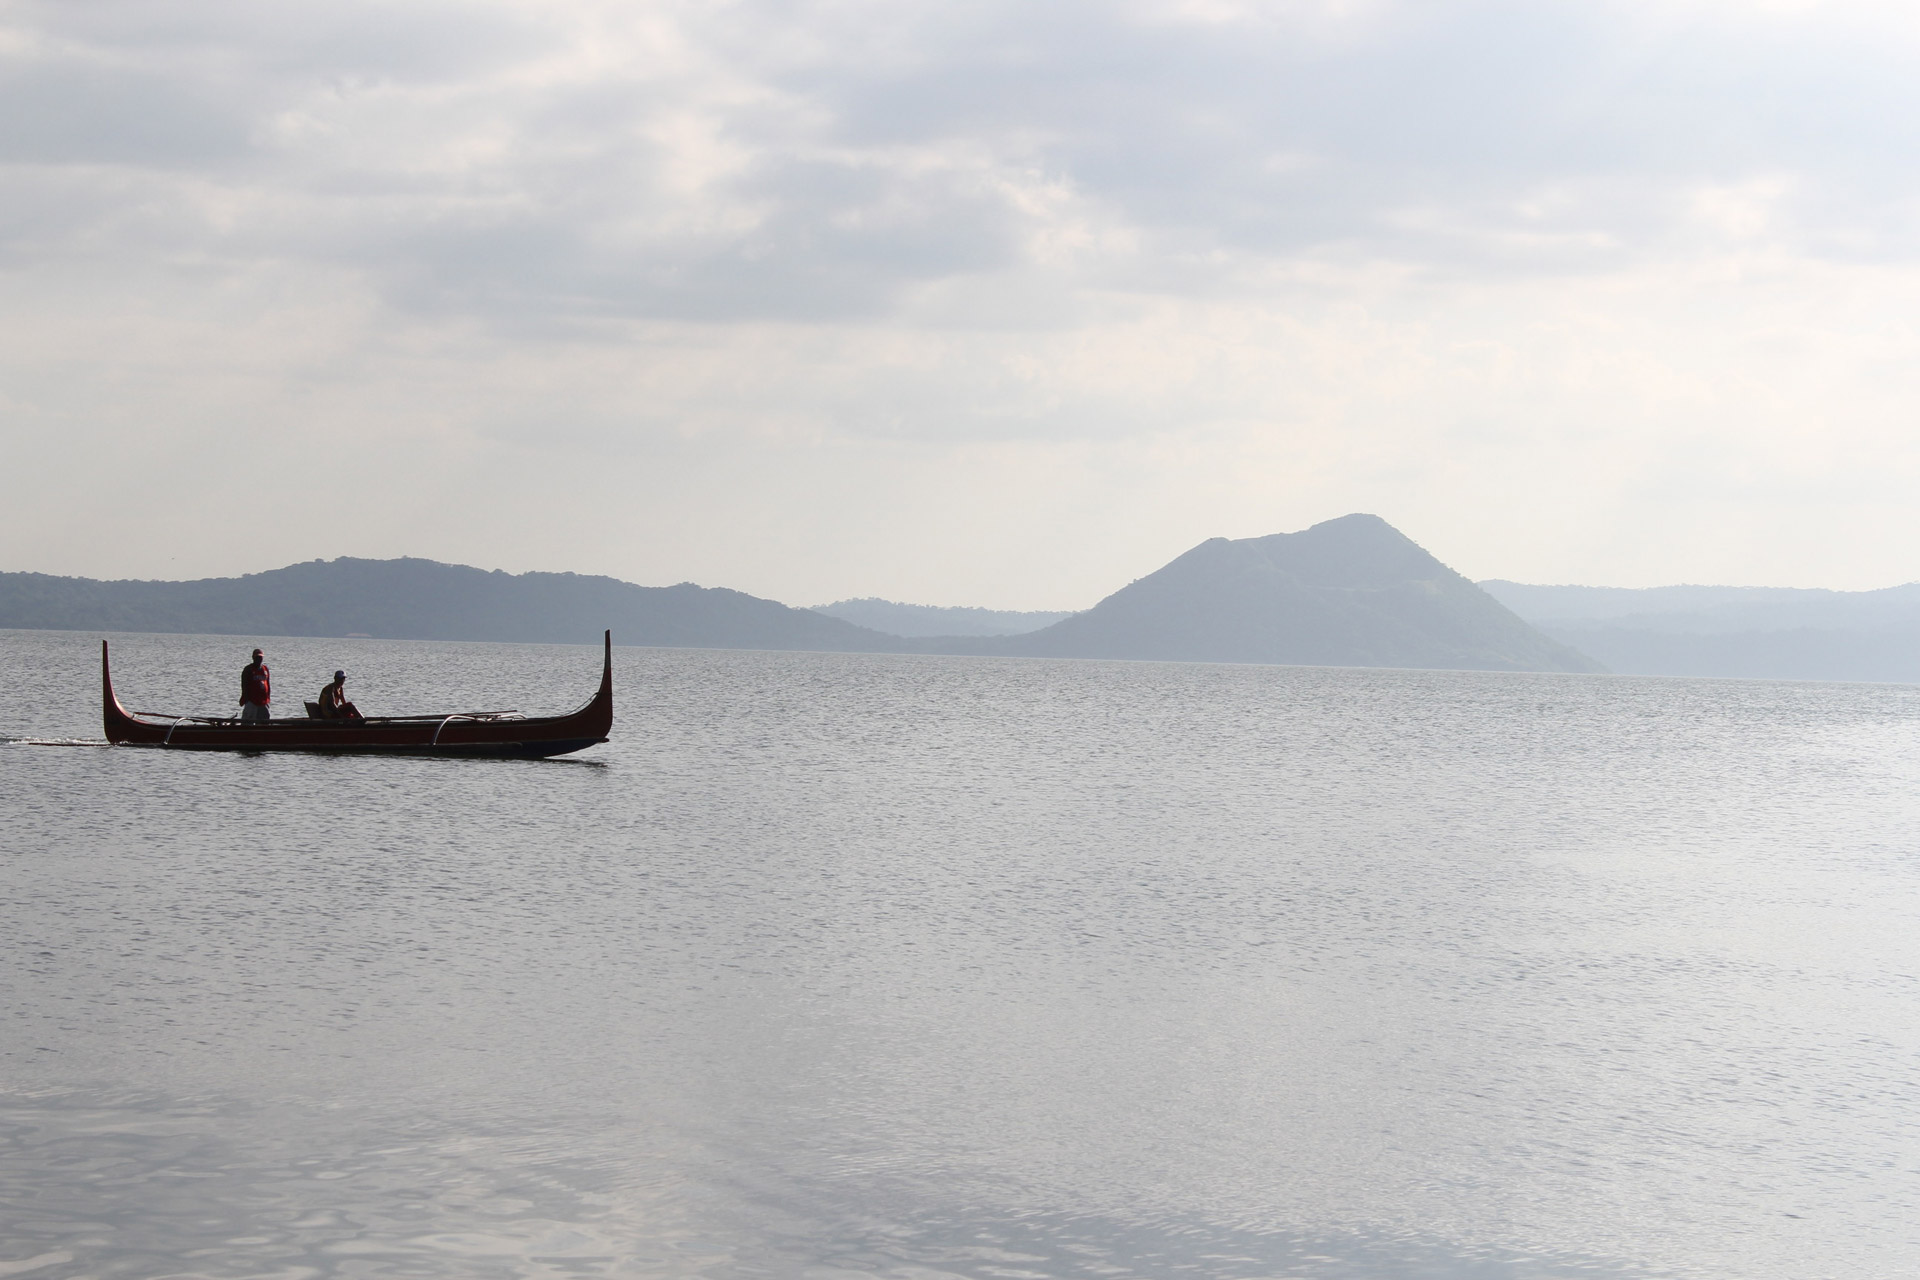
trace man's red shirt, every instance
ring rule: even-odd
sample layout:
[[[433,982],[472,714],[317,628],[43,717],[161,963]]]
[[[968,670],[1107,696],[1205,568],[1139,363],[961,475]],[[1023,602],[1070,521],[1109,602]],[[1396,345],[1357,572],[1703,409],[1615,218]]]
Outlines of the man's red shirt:
[[[267,706],[270,702],[270,670],[264,662],[254,662],[244,668],[241,677],[242,687],[241,696],[242,702],[254,705]]]

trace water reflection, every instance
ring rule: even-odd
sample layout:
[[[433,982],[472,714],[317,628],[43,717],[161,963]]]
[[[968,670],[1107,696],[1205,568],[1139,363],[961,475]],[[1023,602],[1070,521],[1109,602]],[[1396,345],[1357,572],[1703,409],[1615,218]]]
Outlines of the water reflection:
[[[404,1124],[349,1113],[145,1097],[89,1097],[70,1093],[7,1099],[0,1112],[0,1275],[120,1277],[193,1276],[748,1277],[893,1277],[899,1280],[1203,1276],[1231,1280],[1287,1276],[1327,1280],[1537,1280],[1652,1275],[1605,1261],[1464,1247],[1393,1233],[1256,1231],[1199,1220],[1147,1220],[976,1203],[890,1205],[882,1195],[849,1214],[847,1186],[689,1181],[688,1170],[714,1157],[661,1142],[664,1135],[572,1129],[496,1132],[466,1124],[456,1134],[416,1116]]]
[[[456,1136],[422,1121],[374,1123],[347,1113],[145,1098],[100,1099],[71,1095],[10,1100],[0,1112],[0,1234],[7,1242],[6,1275],[44,1268],[88,1276],[471,1275],[687,1274],[716,1260],[695,1258],[669,1184],[638,1181],[633,1166],[591,1157],[591,1139],[556,1153],[524,1128],[505,1134],[466,1126]]]

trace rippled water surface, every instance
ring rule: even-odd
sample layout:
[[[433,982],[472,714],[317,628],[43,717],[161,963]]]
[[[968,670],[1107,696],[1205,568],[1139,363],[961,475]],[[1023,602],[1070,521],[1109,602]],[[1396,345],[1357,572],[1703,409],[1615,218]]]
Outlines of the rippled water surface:
[[[617,650],[614,742],[559,762],[495,762],[210,755],[9,742],[0,756],[0,1276],[1215,1277],[1895,1277],[1920,1273],[1920,695],[1911,687],[639,649]],[[291,640],[266,643],[283,702],[310,696],[337,665],[363,710],[572,709],[595,685],[597,648]],[[98,737],[97,636],[0,632],[0,737],[44,740]],[[250,639],[114,636],[121,698],[140,709],[225,712]]]

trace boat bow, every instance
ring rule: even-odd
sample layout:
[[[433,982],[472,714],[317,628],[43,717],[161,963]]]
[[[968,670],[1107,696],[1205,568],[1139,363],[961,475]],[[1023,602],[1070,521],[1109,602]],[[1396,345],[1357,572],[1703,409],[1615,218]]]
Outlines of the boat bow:
[[[137,723],[118,700],[112,683],[108,641],[102,640],[102,665],[103,723],[104,733],[109,742],[118,743],[128,741],[132,736],[129,728]]]

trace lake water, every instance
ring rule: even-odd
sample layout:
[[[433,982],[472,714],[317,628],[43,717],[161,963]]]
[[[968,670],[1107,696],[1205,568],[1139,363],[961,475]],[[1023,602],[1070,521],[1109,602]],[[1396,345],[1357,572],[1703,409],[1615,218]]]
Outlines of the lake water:
[[[617,649],[614,741],[552,763],[202,755],[92,746],[0,745],[0,1276],[607,1276],[980,1278],[1257,1277],[1893,1277],[1920,1274],[1920,688],[1564,676]],[[268,640],[281,702],[311,696],[337,665],[363,710],[572,709],[595,687],[597,647]],[[0,737],[98,738],[97,637],[0,632]],[[224,713],[251,639],[114,636],[117,687],[131,708]]]

